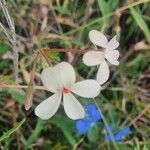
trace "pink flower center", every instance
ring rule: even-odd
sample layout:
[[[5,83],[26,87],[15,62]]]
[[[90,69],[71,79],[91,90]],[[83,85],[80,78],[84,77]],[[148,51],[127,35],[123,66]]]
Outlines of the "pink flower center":
[[[62,89],[62,91],[64,94],[68,94],[70,91],[71,90],[65,87]]]

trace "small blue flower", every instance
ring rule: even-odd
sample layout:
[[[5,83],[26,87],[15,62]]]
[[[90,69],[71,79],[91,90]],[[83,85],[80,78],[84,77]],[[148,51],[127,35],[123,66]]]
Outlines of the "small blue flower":
[[[86,115],[88,120],[92,123],[98,122],[101,118],[101,115],[97,108],[95,104],[89,104],[88,106],[87,104],[86,111]]]
[[[86,112],[85,118],[81,119],[76,121],[76,126],[75,124],[77,131],[81,134],[86,134],[89,130],[91,128],[92,124],[97,122],[101,119],[101,115],[99,111],[98,112],[97,108],[95,104],[88,104],[85,109],[85,114]]]
[[[93,111],[97,109],[96,105],[91,103],[92,104],[88,104],[86,107],[87,112]]]
[[[114,135],[116,136],[114,136],[116,141],[120,141],[124,138],[123,137],[131,133],[131,131],[130,127],[127,127],[121,130],[117,133]]]
[[[85,134],[89,131],[90,127],[90,122],[87,122],[89,121],[82,119],[84,120],[80,119],[82,120],[77,120],[76,123],[76,127],[77,131],[81,134]]]
[[[117,142],[121,141],[123,138],[125,136],[129,134],[130,134],[131,131],[130,127],[127,127],[113,134],[114,140]],[[112,141],[111,138],[111,137],[108,132],[107,132],[105,136],[105,140],[108,141]],[[112,128],[111,131],[113,131]]]

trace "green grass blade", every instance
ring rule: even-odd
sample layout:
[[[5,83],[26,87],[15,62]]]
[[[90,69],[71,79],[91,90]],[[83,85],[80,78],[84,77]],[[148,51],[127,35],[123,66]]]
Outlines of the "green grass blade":
[[[98,104],[95,99],[93,99],[95,104],[97,107],[97,108],[101,115],[103,121],[106,127],[106,129],[108,132],[110,136],[115,149],[115,150],[119,150],[118,146],[111,131],[110,130],[107,126],[108,124],[104,116],[101,111],[101,109],[100,109]]]
[[[38,138],[38,136],[41,132],[43,128],[43,124],[44,124],[43,120],[39,119],[38,119],[35,129],[33,130],[31,135],[28,139],[25,146],[25,149],[28,149],[33,142]]]
[[[63,36],[67,36],[77,32],[81,30],[94,24],[96,24],[103,20],[103,19],[108,18],[114,15],[115,12],[112,12],[104,16],[96,18],[97,19],[92,19],[94,20],[87,22],[89,23],[84,24],[77,28],[67,32],[61,35]],[[149,2],[150,0],[140,0],[142,1],[138,1],[130,4],[126,6],[123,7],[125,8],[122,8],[120,12],[124,11],[135,6],[140,5],[140,4]]]
[[[101,11],[102,15],[103,16],[107,15],[109,12],[109,5],[107,5],[107,2],[103,0],[98,0],[98,5]],[[108,18],[104,18],[103,20],[105,25],[107,22]]]
[[[11,134],[13,134],[16,130],[20,128],[23,123],[25,122],[25,117],[23,120],[19,122],[11,129],[6,132],[0,137],[0,141],[2,141],[7,138],[9,138]]]
[[[55,117],[50,119],[49,122],[55,125],[61,129],[68,142],[69,143],[73,146],[74,145],[77,143],[75,138],[73,137],[73,133],[72,128],[69,127],[73,126],[73,121],[72,121],[69,119],[65,117],[61,116],[55,116]]]
[[[130,8],[130,12],[136,22],[140,28],[143,32],[145,36],[146,37],[148,42],[150,43],[150,32],[148,26],[145,21],[140,12],[139,12],[134,8]]]

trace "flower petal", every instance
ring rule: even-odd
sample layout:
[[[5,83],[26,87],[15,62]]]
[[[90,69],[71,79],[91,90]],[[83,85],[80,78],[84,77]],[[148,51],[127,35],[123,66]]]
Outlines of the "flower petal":
[[[98,46],[105,48],[108,42],[107,37],[106,39],[105,35],[100,32],[96,30],[93,30],[89,32],[89,38],[92,43]]]
[[[118,37],[116,36],[114,36],[108,43],[106,46],[107,51],[108,50],[112,50],[116,49],[119,45],[119,43],[116,38]]]
[[[57,93],[56,93],[39,104],[35,109],[35,113],[39,118],[44,119],[48,119],[54,115],[58,109],[61,101],[62,94],[59,92]]]
[[[85,134],[89,131],[90,127],[90,125],[91,125],[89,121],[85,120],[80,120],[82,119],[78,120],[77,120],[75,125],[77,130],[80,134]]]
[[[60,63],[53,67],[51,67],[44,69],[41,75],[41,78],[44,85],[48,90],[55,93],[59,89],[65,86],[72,85],[75,81],[75,73],[73,68],[69,63],[63,62],[61,63]]]
[[[66,94],[64,94],[63,97],[63,101],[64,109],[68,117],[74,120],[81,119],[85,117],[85,112],[82,106],[76,98],[70,93]]]
[[[117,50],[106,50],[105,53],[105,57],[111,64],[115,65],[119,65],[119,63],[117,59],[119,58],[119,51]]]
[[[89,112],[97,110],[97,108],[95,104],[91,103],[86,106],[86,110],[89,114]]]
[[[109,69],[107,64],[105,60],[103,63],[101,63],[97,73],[97,78],[96,78],[99,84],[102,85],[103,84],[108,80],[109,76]]]
[[[98,96],[100,93],[101,88],[98,82],[94,80],[90,79],[88,80],[86,80],[78,82],[73,85],[71,89],[72,92],[82,97],[88,98],[92,98]]]
[[[130,127],[127,127],[125,128],[114,134],[113,133],[114,139],[117,143],[118,142],[122,140],[124,136],[125,136],[131,133],[131,131]],[[112,140],[109,134],[107,133],[105,136],[106,141],[112,141]]]
[[[131,131],[130,127],[127,127],[123,128],[123,129],[116,133],[116,137],[122,137],[131,133]]]
[[[86,107],[86,112],[87,120],[88,120],[92,123],[98,122],[102,117],[101,118],[101,114],[98,110],[95,104],[88,104]]]
[[[94,66],[99,64],[104,61],[104,52],[94,51],[90,51],[86,52],[83,56],[83,63],[88,66]]]

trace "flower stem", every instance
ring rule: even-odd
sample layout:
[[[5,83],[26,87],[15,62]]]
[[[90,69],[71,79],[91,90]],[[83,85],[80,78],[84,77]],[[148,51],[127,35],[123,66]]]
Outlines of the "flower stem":
[[[108,130],[108,134],[109,134],[114,146],[116,150],[120,150],[119,149],[115,140],[114,139],[113,135],[111,131],[107,125],[108,125],[108,124],[103,114],[102,113],[100,108],[98,104],[95,99],[93,99],[96,106],[97,106],[98,110],[100,113],[103,121],[106,127],[107,132]]]

